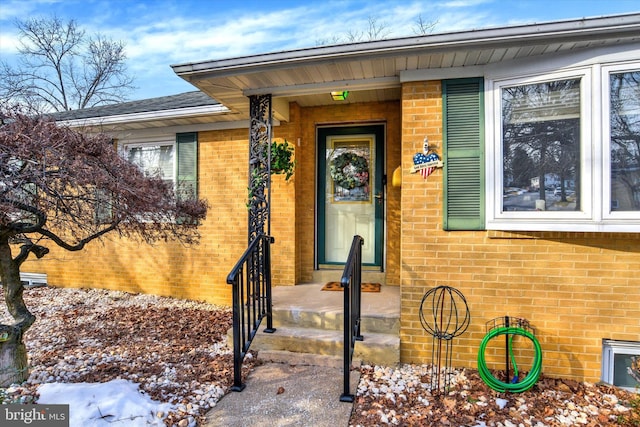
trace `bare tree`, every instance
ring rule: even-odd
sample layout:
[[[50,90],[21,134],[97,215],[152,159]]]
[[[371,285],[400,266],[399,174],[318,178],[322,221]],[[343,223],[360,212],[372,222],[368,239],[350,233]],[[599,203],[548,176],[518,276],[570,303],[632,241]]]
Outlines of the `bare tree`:
[[[47,246],[56,245],[68,251],[81,251],[88,243],[109,233],[149,243],[174,239],[189,245],[199,241],[198,224],[206,215],[207,203],[194,197],[187,197],[157,176],[147,176],[136,166],[119,155],[109,137],[105,135],[88,136],[63,127],[48,119],[17,114],[4,114],[0,132],[0,278],[3,285],[6,305],[15,322],[11,325],[0,325],[0,387],[25,380],[28,376],[26,348],[22,340],[23,335],[34,322],[35,317],[27,308],[23,299],[23,286],[20,280],[20,266],[32,254],[40,259],[50,251]]]
[[[437,24],[438,24],[438,20],[428,21],[425,20],[421,14],[415,19],[415,25],[413,28],[414,33],[417,35],[424,35],[433,32]]]
[[[370,16],[369,15],[367,23],[368,24],[366,29],[361,31],[356,29],[349,29],[345,35],[346,42],[352,42],[369,41],[385,39],[392,33],[386,22],[379,22],[377,18]]]
[[[328,37],[316,40],[316,45],[324,45],[344,43],[352,43],[385,39],[391,37],[392,31],[387,22],[381,21],[377,18],[373,16],[369,16],[367,20],[367,25],[365,29],[361,30],[353,27],[342,34],[335,34]],[[426,21],[421,14],[416,18],[413,30],[414,34],[422,35],[433,32],[438,22],[437,20],[430,21]]]
[[[105,104],[121,102],[127,99],[127,94],[132,88],[133,79],[127,74],[125,48],[124,43],[111,40],[101,35],[87,36],[74,20],[64,23],[57,17],[41,19],[33,19],[15,22],[21,36],[18,63],[13,67],[5,61],[0,62],[0,98],[5,105],[23,105],[37,112],[65,111],[90,107]]]

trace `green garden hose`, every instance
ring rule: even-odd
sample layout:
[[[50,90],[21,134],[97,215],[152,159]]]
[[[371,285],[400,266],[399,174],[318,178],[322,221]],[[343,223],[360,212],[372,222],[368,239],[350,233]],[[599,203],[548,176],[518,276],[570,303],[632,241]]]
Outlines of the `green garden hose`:
[[[523,392],[531,388],[537,381],[541,373],[542,367],[542,353],[540,345],[538,341],[533,334],[525,329],[518,327],[500,327],[491,330],[484,338],[480,345],[478,356],[478,368],[480,376],[487,385],[498,392],[504,392],[506,391],[518,393]],[[503,382],[494,377],[486,366],[485,355],[486,346],[490,340],[499,335],[506,335],[510,336],[508,349],[512,362],[514,370],[514,380],[510,383]],[[534,360],[533,365],[529,373],[522,382],[518,382],[518,371],[512,347],[512,343],[514,335],[521,335],[531,340],[535,350]]]

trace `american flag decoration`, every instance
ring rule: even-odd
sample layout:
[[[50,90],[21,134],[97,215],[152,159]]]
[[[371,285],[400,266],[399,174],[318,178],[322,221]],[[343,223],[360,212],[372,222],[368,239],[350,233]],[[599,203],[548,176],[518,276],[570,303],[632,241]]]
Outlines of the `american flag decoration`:
[[[414,173],[419,172],[424,179],[431,175],[437,167],[442,167],[442,163],[438,155],[433,152],[428,153],[417,153],[413,158],[414,165],[411,172]]]

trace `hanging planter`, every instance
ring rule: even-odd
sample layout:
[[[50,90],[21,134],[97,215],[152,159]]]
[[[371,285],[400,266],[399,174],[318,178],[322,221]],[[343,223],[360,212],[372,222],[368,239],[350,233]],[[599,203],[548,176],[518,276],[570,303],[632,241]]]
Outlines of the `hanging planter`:
[[[273,141],[271,145],[271,174],[284,174],[286,182],[293,176],[296,163],[296,161],[292,159],[294,151],[293,147],[285,140],[280,143]]]
[[[273,141],[270,146],[271,152],[271,165],[270,169],[271,175],[278,174],[284,175],[285,181],[289,181],[294,174],[296,162],[293,158],[294,148],[285,140],[282,142]],[[258,169],[254,169],[252,172],[251,182],[252,186],[248,188],[248,199],[247,208],[250,209],[253,201],[255,197],[259,198],[264,197],[264,191],[265,181]],[[264,158],[267,157],[265,152]]]

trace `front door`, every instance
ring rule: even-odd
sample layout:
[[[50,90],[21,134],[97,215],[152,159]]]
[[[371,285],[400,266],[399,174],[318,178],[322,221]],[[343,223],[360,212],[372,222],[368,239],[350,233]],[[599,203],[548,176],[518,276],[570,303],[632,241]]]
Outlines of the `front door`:
[[[317,248],[319,266],[340,265],[346,262],[354,235],[361,235],[364,240],[362,259],[364,265],[382,268],[383,251],[384,179],[384,125],[367,125],[365,126],[333,127],[320,127],[317,132],[318,140],[318,215]]]

